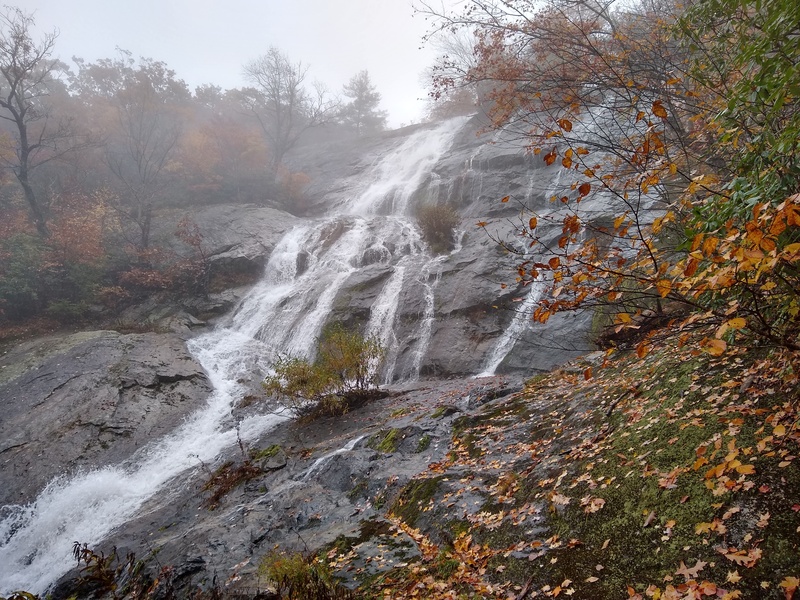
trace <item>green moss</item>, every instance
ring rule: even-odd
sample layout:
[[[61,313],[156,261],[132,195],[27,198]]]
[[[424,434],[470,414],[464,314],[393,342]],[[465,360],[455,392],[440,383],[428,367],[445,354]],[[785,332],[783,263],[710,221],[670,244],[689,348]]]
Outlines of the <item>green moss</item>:
[[[399,497],[389,511],[395,515],[412,527],[414,527],[419,517],[421,511],[426,507],[436,494],[441,482],[445,478],[442,476],[438,476],[432,478],[416,479],[409,482],[404,488]]]
[[[270,458],[278,454],[281,450],[281,446],[277,444],[274,444],[259,450],[254,450],[256,449],[250,451],[251,460],[258,461]]]
[[[418,453],[423,452],[430,447],[431,439],[430,435],[424,433],[419,440],[415,451]]]
[[[347,498],[352,501],[364,495],[368,488],[368,481],[361,479],[347,494]]]
[[[444,415],[448,408],[452,408],[448,406],[441,406],[431,413],[431,419],[441,419]]]
[[[367,443],[367,446],[383,453],[392,453],[396,451],[401,439],[399,429],[393,428],[387,431],[383,429],[370,438]]]
[[[477,441],[479,439],[477,435],[470,431],[470,432],[464,434],[456,440],[454,440],[464,448],[470,458],[480,458],[485,452],[478,446]]]

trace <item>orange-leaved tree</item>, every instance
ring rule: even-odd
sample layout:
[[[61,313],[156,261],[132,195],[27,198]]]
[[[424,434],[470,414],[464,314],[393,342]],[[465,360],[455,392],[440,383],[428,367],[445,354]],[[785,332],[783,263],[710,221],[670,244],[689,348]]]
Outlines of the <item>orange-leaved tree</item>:
[[[536,254],[518,266],[518,282],[524,285],[544,277],[550,284],[533,317],[542,322],[558,311],[595,306],[609,306],[617,329],[640,326],[643,312],[662,318],[680,307],[694,311],[693,321],[717,322],[717,335],[703,340],[702,348],[720,354],[736,331],[747,331],[791,349],[798,349],[797,305],[792,290],[797,290],[797,198],[790,186],[743,185],[754,162],[762,166],[766,148],[778,152],[765,133],[792,120],[794,98],[767,59],[753,65],[753,56],[774,56],[797,25],[788,1],[762,8],[763,15],[734,0],[716,0],[710,9],[703,2],[689,12],[667,0],[649,0],[615,9],[613,3],[590,0],[551,0],[544,4],[518,0],[491,2],[471,0],[460,14],[442,14],[424,3],[419,10],[436,15],[442,29],[467,28],[476,33],[475,61],[457,78],[449,68],[434,77],[434,95],[455,86],[477,86],[493,126],[518,133],[545,164],[564,169],[566,185],[549,199],[557,206],[525,215],[520,231]],[[751,102],[751,111],[729,104],[728,92],[745,96],[747,81],[756,73],[766,76],[760,82],[781,116],[765,120],[760,102]],[[726,14],[743,18],[741,27],[731,27],[723,44],[713,40]],[[775,171],[787,167],[774,156]],[[790,135],[772,136],[789,145]],[[647,340],[639,344],[640,354],[646,352]],[[780,65],[796,75],[796,66]],[[553,238],[552,226],[562,232]]]

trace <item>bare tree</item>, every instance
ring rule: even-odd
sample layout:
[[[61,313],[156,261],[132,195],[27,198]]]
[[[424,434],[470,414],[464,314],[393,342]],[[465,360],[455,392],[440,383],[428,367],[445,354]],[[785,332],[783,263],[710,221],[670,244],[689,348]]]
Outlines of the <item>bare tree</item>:
[[[44,34],[39,41],[34,40],[32,30],[35,24],[33,17],[18,8],[6,7],[0,14],[0,113],[0,118],[10,123],[15,141],[15,154],[0,158],[4,166],[12,170],[23,190],[34,223],[40,235],[48,236],[46,205],[38,198],[31,181],[32,174],[39,167],[78,147],[70,119],[53,119],[46,101],[55,80],[54,76],[64,65],[51,56],[58,35],[57,31]]]
[[[104,124],[107,134],[105,158],[107,165],[119,184],[124,213],[137,229],[135,243],[141,250],[149,247],[154,203],[163,190],[165,169],[174,155],[182,132],[180,106],[191,98],[188,88],[163,62],[142,58],[137,65],[129,52],[120,50],[121,56],[115,60],[107,59],[91,65],[78,60],[79,72],[72,84],[94,108],[95,118],[105,112],[109,121]]]
[[[309,92],[306,86],[308,67],[299,62],[295,64],[276,47],[271,47],[266,54],[247,63],[244,68],[244,75],[255,87],[243,91],[245,103],[256,117],[272,152],[271,161],[272,173],[276,173],[285,156],[296,144],[304,132],[311,127],[321,124],[335,106],[328,99],[325,90],[319,85],[313,86],[313,92]]]

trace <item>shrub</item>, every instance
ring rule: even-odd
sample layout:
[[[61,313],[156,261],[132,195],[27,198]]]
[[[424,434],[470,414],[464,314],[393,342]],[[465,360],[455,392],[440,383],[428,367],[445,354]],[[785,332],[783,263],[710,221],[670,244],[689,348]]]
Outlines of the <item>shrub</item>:
[[[442,205],[432,204],[425,204],[418,207],[416,211],[416,219],[425,240],[429,245],[434,253],[442,254],[453,249],[454,245],[454,238],[453,231],[461,222],[460,216],[454,207],[449,204]]]
[[[259,567],[259,574],[268,578],[273,583],[280,598],[291,600],[348,600],[356,597],[352,592],[335,581],[328,566],[317,557],[307,557],[298,553],[286,556],[274,551],[263,558]]]
[[[298,415],[329,413],[342,414],[355,402],[372,397],[377,391],[378,367],[383,355],[383,350],[375,338],[367,338],[336,323],[325,328],[319,340],[316,360],[312,363],[308,359],[288,356],[280,358],[273,367],[275,374],[266,378],[264,385],[267,392],[277,395],[283,404]]]

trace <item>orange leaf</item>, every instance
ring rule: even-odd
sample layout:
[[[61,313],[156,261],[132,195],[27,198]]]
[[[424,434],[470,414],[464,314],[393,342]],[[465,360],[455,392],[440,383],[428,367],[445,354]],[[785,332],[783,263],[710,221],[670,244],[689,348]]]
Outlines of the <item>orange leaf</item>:
[[[707,237],[703,243],[703,255],[707,256],[711,255],[716,249],[719,240],[714,237]]]
[[[559,119],[557,122],[560,128],[568,132],[572,131],[572,122],[567,119]]]
[[[591,184],[587,182],[581,184],[578,189],[580,195],[582,196],[586,196],[590,193],[591,189]]]
[[[509,201],[510,197],[511,196],[506,196],[501,199],[502,204],[503,203],[507,203]]]
[[[641,342],[637,347],[636,349],[636,353],[639,358],[642,358],[648,354],[650,350],[650,347],[645,342]]]
[[[536,228],[538,223],[538,219],[535,217],[531,217],[529,221],[529,229],[532,230]]]
[[[549,265],[551,269],[555,269],[559,267],[560,265],[560,261],[559,257],[552,257],[548,262]]]
[[[713,356],[720,356],[727,350],[727,344],[724,340],[718,339],[705,338],[699,343],[703,351]]]
[[[551,165],[555,162],[557,155],[556,151],[554,148],[553,150],[546,155],[545,155],[543,159],[546,165]]]
[[[665,119],[669,116],[666,110],[663,106],[661,101],[658,100],[653,103],[652,107],[652,111],[654,115],[660,118]]]

